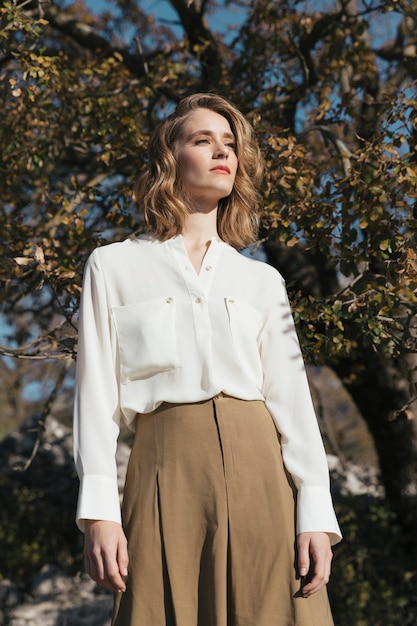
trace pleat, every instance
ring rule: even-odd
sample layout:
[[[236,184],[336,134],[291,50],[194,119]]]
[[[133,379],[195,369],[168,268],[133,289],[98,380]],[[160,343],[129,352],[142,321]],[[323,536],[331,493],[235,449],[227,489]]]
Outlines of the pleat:
[[[126,592],[122,594],[115,594],[112,625],[117,626],[139,625],[172,626],[176,624],[174,615],[163,540],[163,532],[161,520],[158,466],[156,462],[157,450],[155,435],[155,424],[150,416],[142,416],[141,422],[137,424],[136,435],[127,470],[122,511],[124,529],[128,540],[129,564],[129,572],[126,582]]]
[[[229,529],[229,590],[228,594],[229,616],[228,626],[332,626],[333,622],[325,588],[309,598],[303,598],[296,570],[295,527],[295,488],[284,467],[279,437],[272,419],[263,402],[237,402],[227,397],[220,397],[215,403],[217,421],[224,453],[225,475],[227,486]]]
[[[295,492],[283,465],[279,438],[272,420],[263,402],[246,402],[221,395],[210,401],[184,405],[164,404],[152,413],[138,416],[135,437],[127,473],[123,506],[123,523],[127,537],[130,561],[126,592],[115,596],[113,626],[331,626],[333,623],[325,589],[307,599],[301,597],[295,567],[295,537],[294,530]]]

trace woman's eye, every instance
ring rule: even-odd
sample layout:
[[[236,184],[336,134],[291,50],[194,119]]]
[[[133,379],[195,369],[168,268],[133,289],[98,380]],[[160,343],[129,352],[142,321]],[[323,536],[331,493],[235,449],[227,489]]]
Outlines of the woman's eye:
[[[211,143],[209,138],[200,138],[195,140],[195,145],[202,145]],[[236,142],[232,141],[225,143],[225,145],[230,149],[234,151],[236,151],[237,147]]]

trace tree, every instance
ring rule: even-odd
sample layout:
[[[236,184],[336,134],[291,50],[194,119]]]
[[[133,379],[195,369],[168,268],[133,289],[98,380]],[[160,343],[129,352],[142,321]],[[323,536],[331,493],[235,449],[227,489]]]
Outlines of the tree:
[[[311,362],[331,365],[352,394],[374,438],[387,495],[410,542],[416,521],[415,490],[417,475],[417,362],[416,358],[417,312],[417,159],[416,38],[417,4],[415,0],[347,0],[312,4],[295,0],[222,2],[175,0],[168,2],[179,18],[171,24],[145,12],[135,0],[118,0],[97,16],[81,2],[66,6],[58,2],[8,2],[1,3],[0,91],[3,99],[1,131],[2,158],[0,170],[2,197],[0,210],[3,356],[13,360],[14,373],[31,359],[32,380],[48,380],[48,393],[71,383],[76,335],[76,315],[83,264],[94,246],[141,231],[141,218],[132,201],[133,180],[144,165],[146,141],[155,124],[179,99],[190,92],[213,90],[232,99],[255,125],[267,167],[263,204],[262,243],[268,261],[282,272],[287,281],[305,354]],[[215,27],[226,11],[240,10],[238,23],[225,34]]]

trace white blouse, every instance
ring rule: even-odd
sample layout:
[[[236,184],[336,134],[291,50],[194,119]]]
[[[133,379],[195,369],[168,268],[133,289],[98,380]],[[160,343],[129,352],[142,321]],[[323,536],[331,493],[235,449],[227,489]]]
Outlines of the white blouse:
[[[115,454],[121,416],[133,429],[135,414],[150,412],[163,402],[188,403],[210,399],[221,392],[245,400],[264,400],[280,432],[284,463],[297,488],[297,532],[320,531],[329,533],[332,543],[339,541],[341,536],[331,500],[327,462],[312,402],[304,366],[283,280],[279,273],[269,265],[242,255],[225,243],[212,239],[198,275],[189,259],[181,235],[163,243],[146,235],[98,248],[91,254],[85,269],[80,315],[74,420],[74,454],[80,482],[77,521],[82,529],[84,518],[121,522]]]

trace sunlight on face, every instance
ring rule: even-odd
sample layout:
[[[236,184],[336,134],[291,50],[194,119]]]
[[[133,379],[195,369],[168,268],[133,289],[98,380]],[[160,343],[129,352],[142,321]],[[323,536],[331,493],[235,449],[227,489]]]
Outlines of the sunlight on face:
[[[233,189],[238,163],[235,140],[228,119],[208,109],[201,108],[192,112],[185,121],[179,138],[176,143],[175,152],[178,164],[178,171],[184,193],[191,202],[200,206],[204,205],[210,208],[217,206],[219,200],[229,195]]]

